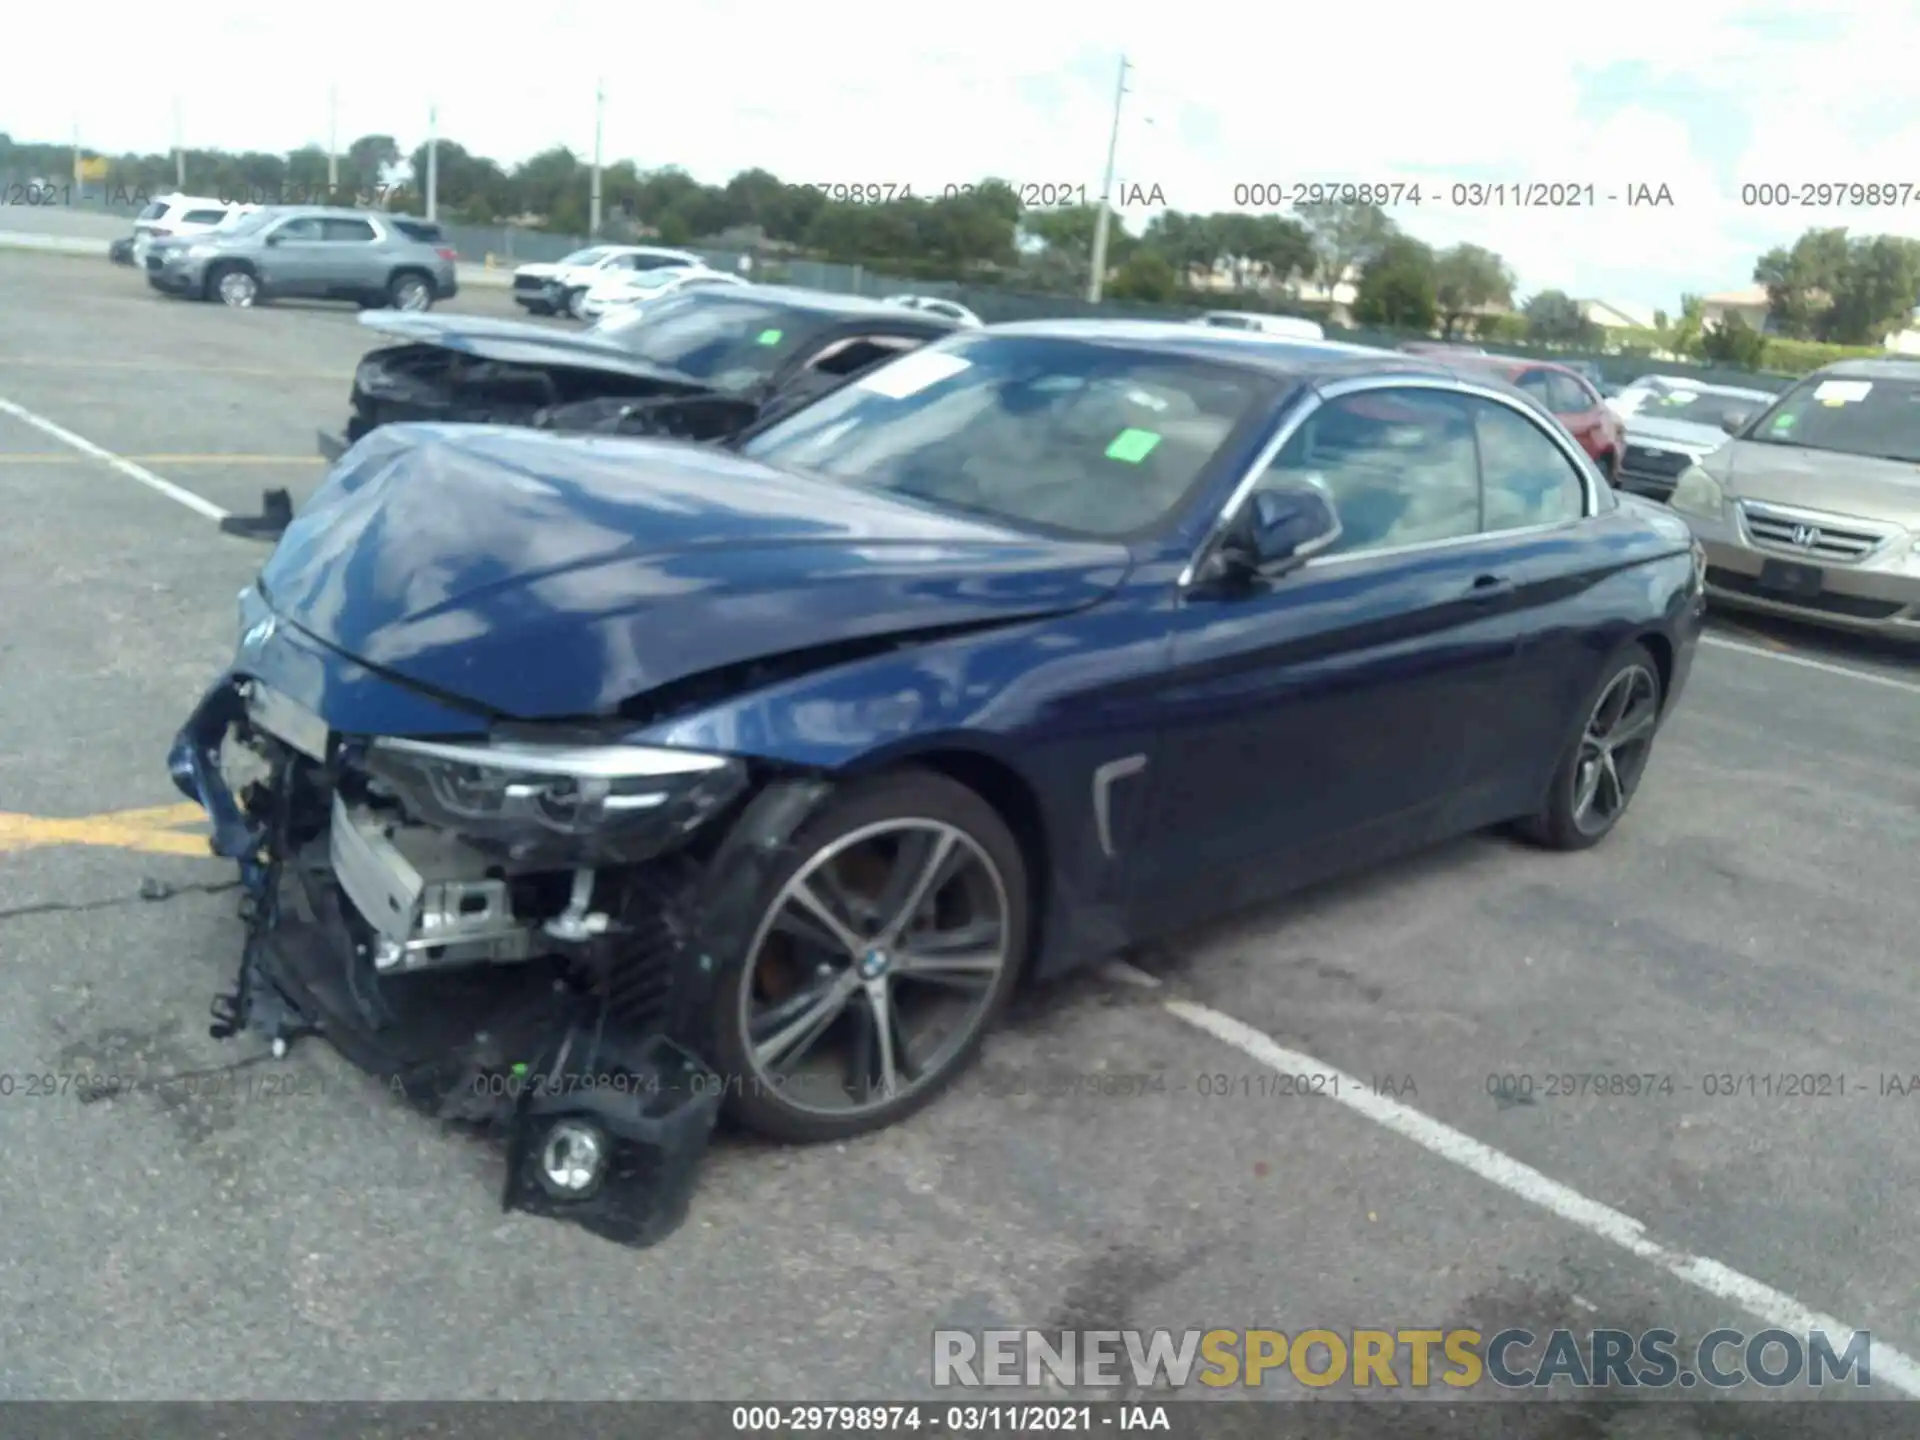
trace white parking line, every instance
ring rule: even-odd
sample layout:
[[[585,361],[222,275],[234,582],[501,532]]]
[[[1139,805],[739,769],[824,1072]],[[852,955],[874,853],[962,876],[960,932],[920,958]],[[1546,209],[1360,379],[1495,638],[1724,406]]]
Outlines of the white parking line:
[[[1739,1307],[1769,1325],[1803,1335],[1817,1329],[1836,1339],[1858,1328],[1807,1307],[1789,1295],[1708,1258],[1688,1253],[1648,1238],[1643,1223],[1583,1195],[1516,1160],[1404,1104],[1374,1093],[1359,1080],[1339,1073],[1317,1059],[1283,1047],[1263,1033],[1221,1012],[1188,1001],[1165,1001],[1167,1012],[1283,1074],[1313,1074],[1338,1077],[1327,1097],[1516,1196],[1658,1266],[1685,1283]],[[1871,1351],[1872,1379],[1909,1397],[1920,1398],[1920,1363],[1876,1339]]]
[[[140,465],[123,458],[6,398],[0,396],[0,411],[34,428],[52,439],[96,460],[137,482],[215,522],[228,518],[229,512],[198,495],[172,483]]]
[[[1920,683],[1913,682],[1852,667],[1795,655],[1776,650],[1755,646],[1713,635],[1701,636],[1702,644],[1851,678],[1920,695]]]

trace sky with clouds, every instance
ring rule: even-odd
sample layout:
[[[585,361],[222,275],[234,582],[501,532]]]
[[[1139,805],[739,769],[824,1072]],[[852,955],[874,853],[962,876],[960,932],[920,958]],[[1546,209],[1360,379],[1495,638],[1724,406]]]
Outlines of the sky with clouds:
[[[979,0],[962,11],[719,0],[637,10],[557,0],[537,9],[428,11],[348,0],[318,10],[206,0],[185,24],[141,26],[135,43],[79,50],[65,14],[40,7],[9,19],[12,54],[71,57],[71,63],[13,65],[0,98],[0,128],[18,139],[66,140],[77,121],[85,143],[109,151],[170,146],[177,90],[186,144],[278,150],[327,141],[329,86],[338,94],[338,142],[377,131],[417,144],[436,104],[441,135],[508,162],[557,143],[591,151],[596,78],[605,77],[604,159],[680,165],[706,181],[758,164],[794,181],[910,183],[919,195],[992,173],[1023,183],[1099,187],[1120,53],[1133,63],[1119,141],[1118,177],[1184,210],[1232,209],[1236,184],[1418,180],[1424,203],[1395,210],[1406,230],[1438,246],[1469,239],[1502,252],[1517,270],[1523,295],[1542,288],[1672,309],[1681,293],[1743,287],[1758,253],[1818,224],[1920,237],[1920,4],[1905,0],[1752,4],[1731,0],[1624,0],[1558,7],[1504,0],[1190,11],[1132,0],[1090,6]],[[1909,187],[1907,206],[1869,210],[1750,207],[1741,203],[1741,183],[1879,182]],[[1595,186],[1598,209],[1467,211],[1448,203],[1454,181],[1543,181]],[[1670,191],[1670,207],[1634,208],[1603,198],[1641,184]]]

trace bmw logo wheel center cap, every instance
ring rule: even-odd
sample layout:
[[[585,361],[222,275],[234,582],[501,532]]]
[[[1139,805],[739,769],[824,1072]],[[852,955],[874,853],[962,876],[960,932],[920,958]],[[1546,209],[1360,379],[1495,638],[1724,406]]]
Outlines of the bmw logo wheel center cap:
[[[891,967],[891,955],[885,948],[874,947],[867,950],[860,958],[857,968],[861,978],[868,980],[878,979],[887,974]]]

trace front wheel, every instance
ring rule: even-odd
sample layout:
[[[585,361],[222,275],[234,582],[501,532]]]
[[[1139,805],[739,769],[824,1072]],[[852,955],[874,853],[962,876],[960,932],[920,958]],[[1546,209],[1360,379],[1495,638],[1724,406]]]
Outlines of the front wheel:
[[[846,1138],[890,1125],[923,1107],[970,1065],[1017,985],[1028,947],[1028,880],[1020,847],[1000,817],[976,792],[940,775],[916,770],[882,776],[850,788],[801,829],[784,861],[768,878],[751,942],[723,971],[715,995],[713,1058],[727,1086],[728,1111],[746,1127],[777,1140],[802,1143]]]
[[[583,288],[576,288],[567,292],[563,300],[563,307],[567,315],[576,320],[583,320],[587,318],[584,309],[587,291]]]
[[[1571,851],[1589,848],[1605,837],[1623,817],[1644,774],[1661,716],[1663,690],[1658,666],[1645,646],[1635,643],[1614,659],[1581,712],[1579,727],[1556,771],[1547,802],[1539,813],[1520,823],[1523,836],[1548,848]]]
[[[218,267],[208,278],[207,285],[209,292],[227,306],[237,308],[251,308],[259,300],[259,285],[256,277],[246,268],[235,266]]]

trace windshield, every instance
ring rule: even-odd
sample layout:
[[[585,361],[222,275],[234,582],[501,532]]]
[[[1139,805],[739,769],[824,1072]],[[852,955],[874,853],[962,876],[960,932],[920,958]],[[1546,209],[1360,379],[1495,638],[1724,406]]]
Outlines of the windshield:
[[[1228,439],[1271,389],[1271,380],[1230,366],[1065,339],[984,336],[941,343],[881,366],[747,441],[742,452],[767,463],[1011,524],[1097,537],[1116,537],[1149,528],[1175,509]]]
[[[573,252],[556,263],[562,266],[584,266],[594,264],[609,253],[611,247],[600,246],[587,248]]]
[[[642,310],[612,313],[593,327],[593,333],[611,339],[640,360],[671,369],[718,390],[741,391],[769,378],[809,334],[821,327],[821,318],[806,311],[759,300],[720,298],[721,287],[698,287],[668,296]]]
[[[1920,381],[1811,377],[1790,391],[1740,437],[1748,441],[1820,450],[1920,464]]]
[[[1629,389],[1617,397],[1624,412],[1638,418],[1676,421],[1718,428],[1728,411],[1756,412],[1772,401],[1772,396],[1750,396],[1725,389],[1648,387]]]

